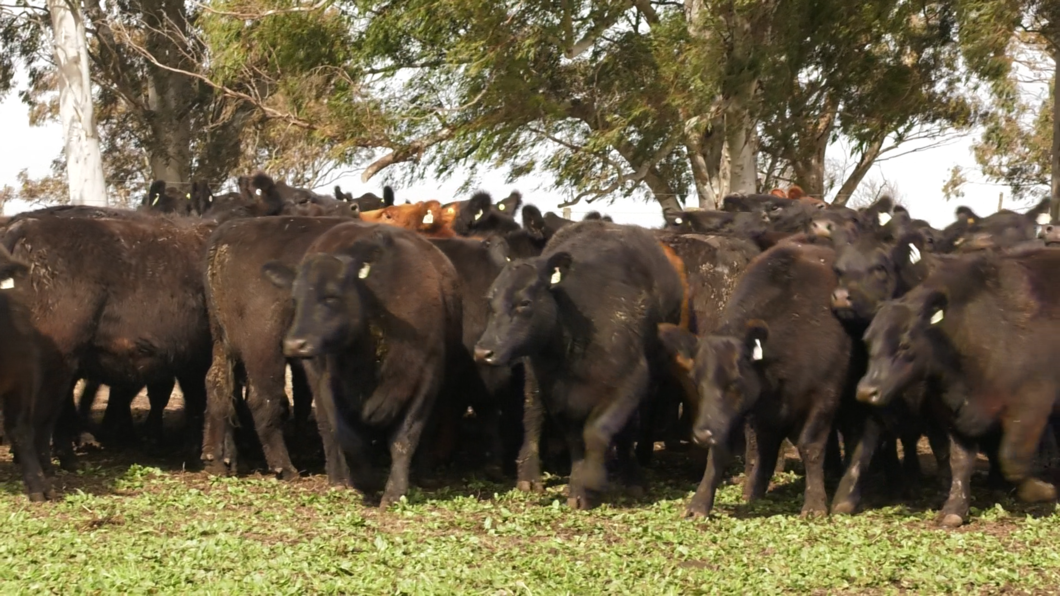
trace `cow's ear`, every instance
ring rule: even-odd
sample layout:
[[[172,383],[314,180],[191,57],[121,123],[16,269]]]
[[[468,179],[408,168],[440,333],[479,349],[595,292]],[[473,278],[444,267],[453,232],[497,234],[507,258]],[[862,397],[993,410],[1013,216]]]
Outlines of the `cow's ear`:
[[[379,261],[386,251],[393,249],[394,241],[392,234],[387,230],[377,230],[371,237],[355,242],[346,253],[335,255],[343,265],[348,277],[355,274],[358,279],[367,279],[371,273],[373,266]]]
[[[1050,211],[1051,199],[1047,197],[1034,207],[1026,212],[1026,217],[1035,223],[1036,225],[1043,226],[1051,223]]]
[[[891,254],[892,262],[899,268],[904,268],[916,265],[922,261],[924,252],[926,252],[926,246],[923,236],[916,232],[903,235],[897,242],[892,250]]]
[[[919,315],[922,322],[929,326],[935,326],[941,323],[945,319],[948,308],[948,298],[946,294],[940,291],[932,291],[925,299]]]
[[[383,193],[383,202],[386,207],[393,206],[395,202],[395,194],[393,188],[388,185],[384,186]]]
[[[764,321],[757,319],[753,319],[746,324],[744,341],[747,352],[750,356],[751,362],[758,362],[766,359],[766,345],[769,335],[769,330],[768,326]]]
[[[687,330],[676,325],[668,323],[660,323],[658,327],[659,338],[666,350],[673,356],[676,363],[685,371],[692,372],[694,365],[694,356],[696,351],[697,337]]]
[[[549,287],[554,287],[565,281],[569,274],[572,261],[572,256],[567,252],[560,252],[552,255],[546,260],[545,266],[542,275]]]
[[[280,289],[291,289],[295,276],[295,271],[290,267],[278,261],[269,261],[263,265],[262,270],[263,276]]]
[[[498,202],[496,206],[498,210],[514,217],[514,215],[518,210],[522,203],[522,196],[520,192],[513,190],[508,197]]]
[[[687,216],[683,211],[666,210],[663,214],[666,225],[673,228],[679,228],[683,226],[688,227],[688,222]]]
[[[7,251],[0,247],[0,249],[6,258],[0,266],[0,289],[9,289],[14,288],[16,279],[21,279],[29,273],[29,266],[23,262],[13,259]]]
[[[960,206],[955,210],[955,214],[958,220],[964,220],[967,225],[976,225],[981,219],[970,207],[964,206]]]
[[[491,196],[487,193],[483,191],[475,192],[469,200],[466,208],[470,216],[470,226],[474,227],[485,218],[488,216],[492,209],[493,203]]]
[[[531,237],[538,241],[542,241],[546,239],[545,221],[541,212],[535,205],[525,205],[522,210],[523,227]]]

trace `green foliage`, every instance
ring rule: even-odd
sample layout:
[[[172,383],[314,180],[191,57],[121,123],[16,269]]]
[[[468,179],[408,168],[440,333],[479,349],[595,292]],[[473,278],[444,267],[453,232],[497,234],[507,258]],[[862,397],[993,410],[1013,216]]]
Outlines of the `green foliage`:
[[[413,492],[384,515],[362,504],[354,491],[329,489],[319,476],[288,483],[251,478],[219,479],[152,466],[121,464],[93,455],[78,475],[63,474],[64,496],[57,503],[29,504],[21,493],[19,477],[6,452],[0,470],[0,558],[0,582],[7,592],[82,593],[206,592],[211,593],[475,594],[902,593],[1049,593],[1060,583],[1060,558],[1054,546],[1060,538],[1060,517],[1046,506],[1031,510],[1015,504],[1003,492],[989,493],[975,480],[977,498],[970,525],[955,531],[938,529],[931,522],[937,495],[926,489],[908,505],[886,505],[854,517],[800,520],[802,481],[793,473],[778,475],[770,495],[750,507],[740,502],[738,483],[721,487],[717,516],[695,522],[679,517],[694,482],[655,479],[650,501],[622,501],[587,512],[572,512],[561,504],[563,486],[552,479],[545,495],[529,495],[474,478],[456,488]]]
[[[1051,94],[1036,106],[1021,104],[1008,111],[1000,111],[992,115],[985,127],[981,138],[974,149],[976,159],[987,177],[1005,182],[1011,189],[1015,198],[1039,198],[1047,194],[1051,171],[1050,161],[1052,148],[1053,106],[1055,99]]]

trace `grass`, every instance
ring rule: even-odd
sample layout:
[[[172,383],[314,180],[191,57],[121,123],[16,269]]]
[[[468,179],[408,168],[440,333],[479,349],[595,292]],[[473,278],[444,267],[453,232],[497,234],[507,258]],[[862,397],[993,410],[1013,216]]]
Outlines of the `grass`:
[[[417,594],[550,594],[837,593],[850,594],[929,593],[1055,593],[1060,583],[1060,518],[1051,507],[1025,508],[978,484],[971,523],[951,532],[931,524],[941,493],[927,487],[907,501],[883,501],[859,516],[800,520],[802,479],[791,471],[778,476],[768,498],[750,506],[740,503],[740,485],[730,483],[721,490],[717,515],[707,520],[681,520],[682,509],[694,486],[690,461],[652,471],[652,493],[637,503],[618,498],[591,512],[572,512],[563,505],[562,479],[551,479],[545,495],[520,494],[509,486],[473,479],[433,491],[416,490],[386,514],[365,506],[353,491],[329,489],[319,474],[289,484],[259,477],[215,478],[174,469],[165,461],[96,452],[82,458],[82,472],[59,475],[64,497],[54,503],[28,504],[7,450],[0,450],[0,593]]]

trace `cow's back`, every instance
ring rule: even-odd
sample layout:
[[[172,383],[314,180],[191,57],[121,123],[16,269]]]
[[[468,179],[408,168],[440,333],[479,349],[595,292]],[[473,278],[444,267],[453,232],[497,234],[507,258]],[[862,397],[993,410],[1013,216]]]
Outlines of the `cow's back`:
[[[571,254],[572,264],[563,285],[563,290],[578,311],[592,320],[599,332],[597,336],[606,341],[610,329],[627,328],[645,338],[655,337],[653,330],[659,322],[680,322],[685,289],[680,277],[656,238],[650,231],[634,226],[628,226],[597,220],[589,220],[565,226],[551,239],[542,254],[544,258],[563,252]]]

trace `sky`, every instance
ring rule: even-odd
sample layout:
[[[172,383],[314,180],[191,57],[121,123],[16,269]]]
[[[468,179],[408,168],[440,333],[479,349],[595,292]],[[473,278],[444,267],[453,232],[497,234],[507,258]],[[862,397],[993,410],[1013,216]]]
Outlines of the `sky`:
[[[947,144],[909,153],[917,144],[904,145],[896,152],[905,154],[876,164],[865,180],[889,181],[896,185],[900,201],[906,204],[914,218],[927,219],[934,227],[943,227],[952,221],[955,207],[966,204],[982,216],[997,211],[999,195],[1003,195],[1003,207],[1020,211],[1026,210],[1030,205],[1011,202],[1007,186],[987,181],[982,177],[972,154],[974,134],[954,139]],[[7,185],[17,186],[17,173],[25,168],[33,178],[48,173],[51,161],[59,155],[63,144],[62,129],[56,122],[40,127],[29,127],[27,109],[12,92],[0,101],[0,129],[6,142],[0,144],[0,187]],[[481,168],[474,172],[463,172],[447,179],[424,179],[414,186],[395,186],[398,202],[404,202],[404,197],[435,198],[443,202],[466,198],[456,193],[467,175],[477,174],[480,187],[499,199],[515,188],[522,193],[525,203],[533,204],[545,211],[560,211],[558,204],[570,198],[568,193],[551,189],[551,180],[542,176],[529,176],[510,184],[505,184],[505,172]],[[572,218],[577,219],[589,211],[598,210],[610,215],[618,222],[655,227],[664,223],[657,204],[634,199],[619,199],[608,205],[604,200],[572,207]],[[366,184],[360,181],[360,170],[350,170],[318,192],[330,194],[335,183],[357,196],[370,191],[381,195],[381,187],[385,180],[385,171]],[[941,189],[954,165],[961,166],[970,182],[963,187],[966,196],[952,201],[944,200]],[[4,215],[10,215],[34,207],[18,200],[4,205]],[[839,144],[828,148],[829,159],[839,158],[846,149]]]

